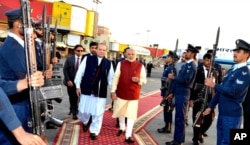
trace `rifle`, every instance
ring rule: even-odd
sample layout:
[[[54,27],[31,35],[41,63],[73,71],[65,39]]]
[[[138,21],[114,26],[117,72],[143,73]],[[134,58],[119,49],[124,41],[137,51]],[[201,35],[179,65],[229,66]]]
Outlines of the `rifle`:
[[[164,87],[160,89],[162,89],[166,88],[167,95],[163,97],[162,101],[160,102],[160,106],[163,106],[164,107],[167,102],[166,97],[167,99],[168,94],[169,94],[172,81],[173,80],[166,78],[168,77],[164,77],[163,76],[162,81],[165,81],[166,82],[165,86],[162,86]],[[177,58],[176,54],[177,55],[176,53],[178,48],[178,38],[176,41],[175,49],[173,55],[173,61],[170,67],[171,71],[172,72],[174,68],[175,62],[176,56]],[[170,107],[169,109],[171,109]]]
[[[52,46],[53,53],[52,54],[52,58],[56,57],[56,53],[57,41],[57,33],[58,35],[57,28],[57,19],[55,22],[54,36],[54,42]],[[55,64],[54,62],[53,65]],[[53,66],[53,68],[54,68],[54,67]]]
[[[204,96],[203,103],[200,110],[196,115],[196,118],[192,126],[195,127],[200,127],[201,124],[203,120],[203,116],[202,114],[207,106],[207,103],[209,92],[211,93],[211,88],[206,86],[205,85],[201,91],[200,95]],[[214,66],[216,53],[218,45],[220,32],[220,26],[217,31],[216,40],[214,45],[213,46],[213,53],[211,57],[211,63],[209,67],[208,73],[208,77],[211,77],[212,75],[212,73]]]
[[[43,66],[43,72],[44,72],[50,68],[51,67],[50,62],[51,55],[50,50],[50,45],[51,47],[50,40],[50,18],[48,18],[47,24],[46,21],[46,6],[43,7],[42,22],[43,36],[42,40],[43,46],[43,54],[44,52],[43,59],[44,62],[43,63],[44,68]],[[47,84],[46,81],[45,84]]]
[[[44,123],[51,122],[57,126],[61,126],[63,122],[63,121],[53,117],[51,114],[52,109],[53,111],[52,99],[59,103],[63,100],[61,99],[62,95],[62,90],[61,85],[59,85],[55,86],[52,81],[51,78],[46,78],[45,76],[45,86],[40,89],[40,91],[43,97],[44,101],[43,111],[45,118],[45,119]],[[50,59],[51,59],[51,53],[50,46],[51,48],[50,29],[50,18],[49,16],[47,23],[46,20],[46,6],[43,7],[42,22],[43,36],[42,40],[43,46],[43,72],[47,71],[48,70],[52,67]]]
[[[24,44],[26,59],[27,73],[27,77],[30,78],[32,74],[36,72],[37,70],[36,54],[35,51],[33,34],[33,30],[30,13],[31,13],[31,9],[29,0],[20,0],[20,3],[22,11],[22,19],[24,35]],[[39,87],[35,87],[29,86],[29,90],[31,109],[31,122],[29,122],[29,126],[32,128],[32,132],[42,137],[45,142],[47,142],[47,138],[46,140],[44,125],[41,120],[41,114],[40,109],[41,101],[39,98]]]

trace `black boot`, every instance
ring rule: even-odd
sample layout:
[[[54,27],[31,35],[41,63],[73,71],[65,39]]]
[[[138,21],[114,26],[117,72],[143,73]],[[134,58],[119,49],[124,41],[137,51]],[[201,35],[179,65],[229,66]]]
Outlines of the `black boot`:
[[[158,133],[168,133],[167,128],[168,127],[165,127],[157,129]]]

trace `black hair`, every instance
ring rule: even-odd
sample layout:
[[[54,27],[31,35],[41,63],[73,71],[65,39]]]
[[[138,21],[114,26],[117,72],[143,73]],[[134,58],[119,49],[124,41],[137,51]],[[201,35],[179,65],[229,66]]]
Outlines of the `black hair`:
[[[74,46],[74,50],[75,50],[79,47],[82,47],[84,50],[84,47],[82,45],[78,44]]]
[[[213,53],[213,49],[209,49],[208,51],[207,49],[207,53]]]
[[[91,47],[92,46],[98,46],[98,43],[96,42],[92,42],[94,41],[90,42],[89,46]]]
[[[210,53],[206,53],[205,55],[204,53],[203,59],[211,59],[211,57],[212,57]]]
[[[14,24],[15,21],[8,21],[8,25],[9,29],[13,28]]]
[[[124,54],[129,48],[130,50],[130,47],[126,47],[123,52]]]

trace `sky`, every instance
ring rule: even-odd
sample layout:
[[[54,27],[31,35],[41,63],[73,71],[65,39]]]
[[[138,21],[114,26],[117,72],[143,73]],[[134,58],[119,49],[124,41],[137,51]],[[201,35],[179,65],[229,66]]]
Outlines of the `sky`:
[[[186,49],[188,43],[206,48],[212,48],[215,41],[218,27],[220,27],[220,35],[218,47],[225,48],[235,48],[235,39],[242,39],[250,42],[250,1],[248,0],[99,0],[103,3],[94,6],[93,8],[99,13],[98,25],[104,26],[109,28],[113,38],[118,42],[146,46],[152,44],[159,44],[160,48],[174,49],[177,38],[179,42],[178,48]]]

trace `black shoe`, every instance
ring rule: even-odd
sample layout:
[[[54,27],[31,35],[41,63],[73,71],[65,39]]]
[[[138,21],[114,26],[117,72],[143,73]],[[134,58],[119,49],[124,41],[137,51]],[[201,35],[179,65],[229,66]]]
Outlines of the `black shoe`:
[[[166,127],[162,127],[164,128],[157,129],[158,133],[171,133],[171,130],[167,130]]]
[[[84,132],[86,132],[88,129],[88,125],[83,124],[82,127]]]
[[[130,143],[128,144],[133,143],[136,142],[130,137],[126,139],[125,138],[125,142]]]
[[[193,138],[192,141],[193,141],[193,145],[199,145],[199,144],[198,140]]]
[[[164,143],[167,145],[182,145],[180,143],[173,141],[169,142]]]
[[[199,143],[200,142],[197,141],[193,142],[193,145],[199,145]]]
[[[94,133],[90,133],[90,137],[92,140],[96,140],[98,136]]]
[[[115,135],[120,136],[126,132],[122,130],[119,130],[117,134]]]
[[[77,120],[78,119],[77,115],[73,115],[73,120]]]
[[[203,136],[205,137],[209,136],[205,133],[203,133]]]
[[[200,143],[203,143],[204,142],[203,137],[201,137],[198,139]]]
[[[56,127],[53,123],[48,122],[47,124],[46,122],[46,129],[57,129],[57,125]]]

